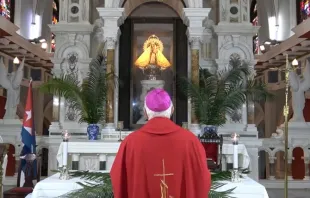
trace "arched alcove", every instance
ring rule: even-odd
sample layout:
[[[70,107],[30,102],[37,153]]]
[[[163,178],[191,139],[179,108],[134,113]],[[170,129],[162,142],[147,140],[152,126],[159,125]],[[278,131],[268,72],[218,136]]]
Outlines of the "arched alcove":
[[[8,162],[6,172],[6,174],[4,175],[9,176],[14,176],[16,167],[15,153],[15,149],[14,145],[10,144],[9,147],[7,155],[8,155]]]
[[[145,51],[143,46],[152,35],[155,35],[158,39],[157,43],[162,43],[160,49],[161,54],[170,62],[170,66],[159,72],[157,80],[161,80],[165,82],[160,85],[173,97],[175,108],[175,112],[172,119],[180,125],[187,120],[187,99],[181,95],[176,87],[175,79],[177,75],[183,76],[187,76],[187,62],[188,52],[187,54],[188,45],[186,31],[187,27],[184,24],[179,11],[175,7],[177,2],[181,1],[173,1],[157,2],[143,1],[129,1],[123,6],[127,5],[131,7],[125,8],[130,14],[126,19],[124,23],[120,28],[122,33],[119,40],[119,77],[122,81],[123,86],[119,86],[118,119],[124,121],[124,128],[129,129],[136,129],[143,125],[145,121],[141,111],[143,109],[144,99],[143,93],[146,93],[148,89],[154,87],[143,69],[134,63]],[[182,4],[182,12],[184,7]]]
[[[47,148],[42,148],[41,153],[41,176],[48,176],[49,169],[48,168],[48,156],[49,158],[48,154],[49,152]]]
[[[280,150],[276,151],[275,152],[275,158],[276,156],[275,165],[275,175],[276,179],[284,179],[284,151]]]
[[[291,169],[293,179],[304,179],[305,173],[305,163],[303,158],[304,154],[304,152],[302,148],[301,147],[297,147],[293,149],[293,154],[292,154],[294,159],[292,161],[292,171]]]
[[[158,2],[157,0],[138,0],[140,1],[134,0],[130,0],[132,1],[127,0],[123,6],[125,10],[125,16],[129,16],[132,15],[133,11],[137,9],[142,5],[147,5],[153,4],[151,5],[155,6],[159,4],[163,4],[166,5],[170,7],[180,16],[184,15],[183,14],[183,8],[185,7],[181,0],[167,1],[163,1],[159,3]],[[158,9],[153,9],[153,11],[149,13],[157,14],[159,11]]]
[[[259,165],[258,163],[259,169],[258,167],[259,173],[259,179],[268,179],[270,175],[270,173],[272,174],[274,173],[270,172],[269,155],[269,153],[264,150],[260,150],[258,153],[259,158],[258,161]]]

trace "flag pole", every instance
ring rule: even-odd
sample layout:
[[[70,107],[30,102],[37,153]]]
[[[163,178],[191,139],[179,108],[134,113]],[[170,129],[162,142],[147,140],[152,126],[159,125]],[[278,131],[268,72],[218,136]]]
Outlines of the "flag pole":
[[[283,111],[283,113],[285,120],[285,129],[284,133],[285,143],[284,148],[285,146],[285,162],[284,171],[285,175],[284,188],[284,197],[287,198],[288,198],[288,123],[289,107],[288,103],[289,85],[289,73],[290,69],[289,65],[288,54],[286,54],[286,59],[285,78],[285,86],[286,84],[285,91],[285,103]]]

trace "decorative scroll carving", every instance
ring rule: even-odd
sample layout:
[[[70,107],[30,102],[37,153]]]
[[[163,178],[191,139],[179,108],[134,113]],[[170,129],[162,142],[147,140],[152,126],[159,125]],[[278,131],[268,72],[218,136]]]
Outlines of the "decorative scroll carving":
[[[106,37],[105,40],[106,44],[106,48],[109,49],[115,49],[116,43],[117,43],[117,39],[112,37]]]
[[[189,39],[190,45],[192,49],[200,49],[201,37],[190,37]]]

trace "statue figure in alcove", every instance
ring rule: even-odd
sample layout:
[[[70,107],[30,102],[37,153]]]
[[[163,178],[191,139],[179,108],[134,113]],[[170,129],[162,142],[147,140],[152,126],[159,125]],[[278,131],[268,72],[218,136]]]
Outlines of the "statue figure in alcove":
[[[305,120],[303,114],[303,110],[305,106],[305,100],[306,102],[305,95],[305,91],[309,90],[310,88],[310,65],[309,60],[306,60],[306,66],[303,73],[303,77],[299,76],[295,71],[290,71],[289,74],[289,79],[292,96],[293,118],[289,121],[294,122],[305,122]]]
[[[151,35],[144,43],[143,48],[143,52],[138,58],[135,62],[135,65],[144,71],[145,70],[149,68],[150,72],[148,76],[150,80],[156,80],[157,72],[158,68],[160,70],[164,70],[170,67],[172,65],[171,64],[163,54],[163,48],[164,50],[163,44],[156,35]]]
[[[7,90],[7,98],[5,107],[6,111],[4,117],[4,119],[15,119],[17,106],[20,102],[20,85],[22,81],[24,73],[23,72],[25,58],[24,57],[18,68],[16,71],[9,73],[8,72],[3,62],[3,58],[0,58],[0,85]]]
[[[303,77],[299,76],[295,71],[290,71],[289,74],[289,80],[292,97],[293,116],[290,122],[301,122],[301,123],[305,122],[305,120],[303,114],[303,110],[305,106],[305,102],[306,100],[305,95],[305,91],[309,90],[310,88],[310,64],[309,60],[306,60],[306,64],[305,68],[303,72]],[[275,138],[283,138],[284,136],[284,124],[283,124],[277,128],[275,133],[272,133],[272,137]]]

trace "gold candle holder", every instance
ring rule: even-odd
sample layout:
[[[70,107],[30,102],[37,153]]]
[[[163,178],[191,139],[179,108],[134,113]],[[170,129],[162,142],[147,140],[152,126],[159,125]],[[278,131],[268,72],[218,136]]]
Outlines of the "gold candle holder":
[[[283,115],[285,119],[284,124],[284,149],[285,147],[284,154],[285,163],[284,166],[284,198],[288,198],[288,125],[289,119],[288,121],[289,111],[289,103],[288,105],[289,91],[290,86],[289,77],[289,72],[294,71],[298,65],[298,62],[295,58],[292,62],[292,64],[289,63],[289,59],[288,54],[285,54],[286,58],[286,67],[283,69],[278,69],[285,72],[285,104],[283,108]]]

